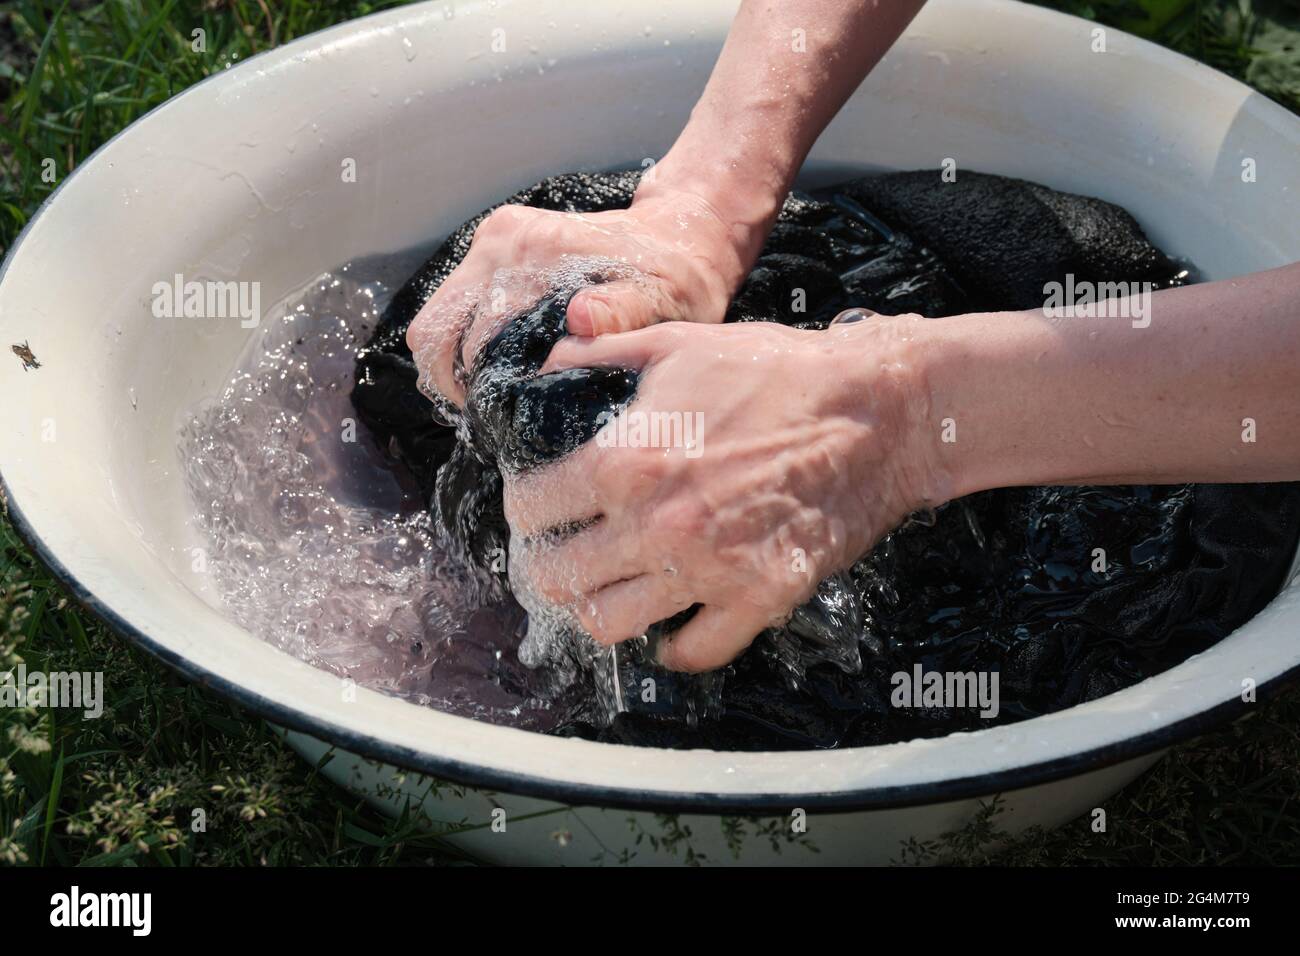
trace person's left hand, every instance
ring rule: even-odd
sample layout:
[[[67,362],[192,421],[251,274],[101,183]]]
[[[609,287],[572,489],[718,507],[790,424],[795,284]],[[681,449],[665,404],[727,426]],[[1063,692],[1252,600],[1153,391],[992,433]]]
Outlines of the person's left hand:
[[[573,455],[540,471],[506,480],[505,509],[515,540],[512,575],[522,570],[531,589],[546,601],[571,608],[591,637],[607,645],[644,634],[648,626],[699,603],[696,615],[660,647],[661,663],[676,670],[701,671],[723,666],[742,652],[763,629],[778,624],[813,594],[822,578],[851,564],[941,486],[920,429],[927,400],[910,333],[917,318],[882,318],[816,333],[762,323],[715,326],[676,322],[593,339],[568,338],[557,344],[541,374],[569,367],[612,366],[643,370],[635,401]],[[581,527],[569,537],[553,529]]]

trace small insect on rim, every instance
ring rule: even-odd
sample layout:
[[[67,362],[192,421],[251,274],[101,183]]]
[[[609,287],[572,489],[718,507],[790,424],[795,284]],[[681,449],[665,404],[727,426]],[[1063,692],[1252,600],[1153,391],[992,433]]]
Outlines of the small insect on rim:
[[[29,342],[25,340],[21,345],[15,344],[10,347],[15,355],[19,357],[23,364],[24,371],[31,369],[38,369],[42,366],[30,348]]]

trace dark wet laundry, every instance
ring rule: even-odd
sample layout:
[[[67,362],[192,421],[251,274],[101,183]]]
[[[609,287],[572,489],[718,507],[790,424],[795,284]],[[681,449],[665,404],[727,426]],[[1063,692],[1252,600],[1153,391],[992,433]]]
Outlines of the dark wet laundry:
[[[518,661],[483,662],[501,669],[497,682],[521,694],[550,693],[564,715],[555,732],[629,744],[747,750],[859,746],[972,730],[1051,712],[1108,694],[1169,668],[1220,640],[1263,608],[1280,589],[1300,535],[1300,484],[1008,488],[970,496],[908,520],[848,571],[830,577],[784,627],[766,631],[736,663],[712,675],[687,679],[655,668],[644,641],[621,645],[617,660],[597,654],[579,634],[560,642],[541,666],[560,677],[520,684]],[[1047,283],[1148,282],[1160,289],[1186,282],[1186,270],[1150,244],[1133,218],[1115,205],[1018,180],[967,172],[944,184],[935,170],[871,176],[788,198],[761,255],[731,304],[726,321],[768,321],[819,329],[847,307],[939,317],[987,310],[1042,308]],[[536,372],[564,330],[564,307],[574,289],[556,289],[511,319],[466,371],[468,400],[459,436],[417,389],[417,371],[404,335],[416,312],[465,255],[475,227],[490,209],[459,227],[395,296],[358,363],[353,401],[360,417],[399,467],[411,472],[455,547],[486,581],[485,596],[515,614],[508,580],[492,559],[508,547],[500,473],[542,467],[594,436],[600,414],[634,400],[636,372],[586,368],[538,378]],[[559,175],[520,192],[506,202],[579,213],[627,207],[638,182],[638,172]],[[996,717],[974,699],[965,706],[929,706],[911,686],[928,673],[984,675],[997,681]],[[652,675],[660,690],[654,702],[609,695],[614,674],[626,689]],[[650,642],[683,623],[690,610],[654,629]]]

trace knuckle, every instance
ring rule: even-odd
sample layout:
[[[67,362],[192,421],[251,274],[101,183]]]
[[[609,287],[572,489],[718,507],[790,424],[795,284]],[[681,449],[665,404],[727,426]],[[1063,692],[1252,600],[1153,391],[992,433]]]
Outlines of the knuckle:
[[[671,639],[665,652],[666,663],[672,670],[688,673],[699,673],[713,669],[725,661],[719,660],[716,652],[695,642],[686,642],[676,639]]]
[[[689,331],[685,323],[670,317],[665,321],[657,323],[643,332],[652,348],[660,352],[671,352],[689,344],[687,338]]]
[[[607,646],[617,642],[618,638],[616,634],[605,620],[598,606],[593,602],[581,602],[576,609],[577,615],[582,626],[589,636],[598,643]]]
[[[617,459],[621,457],[616,452],[626,450],[613,447],[603,447],[599,445],[592,445],[593,453],[587,456],[585,467],[588,482],[600,501],[613,501],[619,498],[618,492],[624,480],[624,471]]]
[[[639,609],[633,616],[629,618],[629,623],[627,629],[627,637],[640,636],[645,634],[656,621],[656,619],[646,613],[643,609]]]
[[[548,602],[558,605],[564,605],[571,604],[577,596],[574,587],[570,584],[565,583],[562,579],[550,576],[538,576],[541,578],[534,582],[534,587]]]
[[[521,224],[523,207],[515,205],[504,205],[498,207],[490,212],[484,217],[476,228],[473,235],[472,244],[481,240],[495,239],[512,231]]]
[[[558,549],[550,549],[543,559],[544,569],[537,574],[536,588],[551,603],[564,606],[571,606],[582,603],[583,596],[590,589],[590,582],[587,575],[575,559],[572,546]]]
[[[635,476],[656,483],[666,477],[671,468],[671,458],[664,448],[647,443],[638,443],[622,449],[624,461],[620,463],[622,469],[630,469]]]
[[[542,215],[532,219],[527,228],[535,242],[549,246],[559,245],[570,226],[566,221],[553,215]]]
[[[508,524],[514,531],[527,537],[535,534],[540,530],[539,523],[533,520],[533,505],[535,498],[532,492],[531,484],[522,479],[517,479],[506,483],[503,493],[503,512]]]
[[[693,539],[704,536],[709,529],[710,516],[706,508],[693,499],[679,497],[666,502],[659,507],[654,523],[667,537]]]
[[[477,250],[485,240],[497,230],[500,221],[494,218],[497,213],[493,212],[483,218],[474,229],[470,243],[471,249]]]

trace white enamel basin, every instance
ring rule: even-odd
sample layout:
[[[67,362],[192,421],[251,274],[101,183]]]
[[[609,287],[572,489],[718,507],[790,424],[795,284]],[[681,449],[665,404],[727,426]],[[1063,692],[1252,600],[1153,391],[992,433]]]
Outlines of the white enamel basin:
[[[722,812],[811,813],[807,835],[822,853],[787,850],[783,861],[861,862],[898,857],[898,840],[952,828],[989,794],[1008,793],[1007,829],[1057,823],[1097,805],[1177,741],[1257,706],[1242,700],[1243,680],[1253,680],[1262,701],[1298,672],[1300,612],[1295,584],[1226,641],[1160,676],[1100,700],[1035,720],[952,737],[835,752],[759,753],[672,752],[552,738],[466,720],[361,689],[351,701],[334,678],[255,640],[213,607],[190,563],[189,504],[175,458],[178,416],[223,385],[252,330],[236,320],[157,320],[150,311],[152,285],[177,273],[259,282],[263,304],[278,300],[321,272],[359,255],[403,249],[438,236],[497,198],[550,173],[633,164],[662,156],[687,117],[722,42],[733,5],[682,0],[572,4],[496,2],[405,7],[310,36],[209,79],[138,121],[76,170],[11,249],[0,282],[0,342],[29,342],[43,367],[25,372],[13,356],[0,363],[0,466],[14,523],[77,596],[124,634],[188,675],[291,730],[295,746],[314,757],[325,740],[361,756],[334,760],[326,772],[382,801],[405,798],[374,790],[395,764],[478,787],[425,793],[411,777],[403,784],[435,818],[489,822],[494,798],[513,820],[504,836],[486,827],[459,837],[488,859],[581,862],[628,844],[627,808],[692,813],[695,838],[715,859],[729,859],[716,818]],[[934,0],[817,144],[817,165],[930,168],[951,157],[963,168],[1010,174],[1107,199],[1129,208],[1159,245],[1217,279],[1300,259],[1300,120],[1237,82],[1149,44],[1110,30],[1105,54],[1093,52],[1092,24],[1005,0]],[[568,811],[521,819],[558,803],[625,809]],[[766,859],[767,840],[752,840],[740,858]],[[357,182],[344,182],[340,168],[354,159]],[[1245,159],[1254,160],[1256,182],[1242,181]],[[649,830],[663,829],[650,813],[636,814]],[[640,861],[673,857],[643,849]]]

